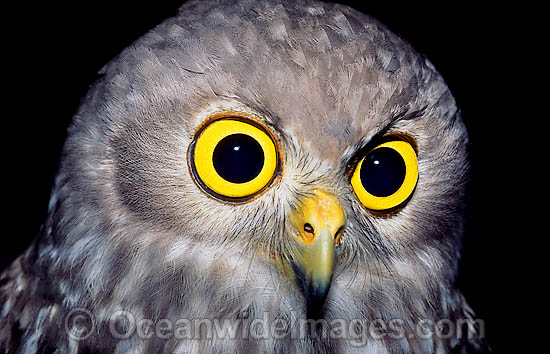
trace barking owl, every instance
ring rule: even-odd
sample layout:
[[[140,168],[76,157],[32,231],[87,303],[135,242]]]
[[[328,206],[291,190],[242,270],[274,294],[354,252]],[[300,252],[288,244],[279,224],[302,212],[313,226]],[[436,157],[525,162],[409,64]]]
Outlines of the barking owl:
[[[485,350],[482,323],[478,321],[455,284],[463,230],[464,191],[467,169],[467,134],[451,92],[430,62],[377,21],[346,6],[313,1],[233,1],[189,1],[177,13],[136,41],[101,70],[101,77],[86,95],[69,128],[43,229],[30,247],[2,273],[0,287],[0,351],[10,353],[460,353]]]

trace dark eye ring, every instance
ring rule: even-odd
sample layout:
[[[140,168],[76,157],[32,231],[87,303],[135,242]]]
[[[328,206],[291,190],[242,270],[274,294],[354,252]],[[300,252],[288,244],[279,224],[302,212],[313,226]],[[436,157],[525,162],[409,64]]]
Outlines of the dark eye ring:
[[[416,153],[411,145],[407,142],[399,140],[382,143],[370,151],[359,161],[352,175],[351,182],[354,191],[358,198],[365,207],[371,210],[379,211],[392,209],[398,206],[408,199],[414,190],[418,179],[418,165]]]
[[[200,131],[195,138],[190,148],[190,167],[197,182],[208,192],[217,197],[238,199],[247,198],[256,194],[268,186],[275,176],[278,167],[279,159],[275,141],[272,136],[259,126],[240,119],[229,117],[211,122]]]

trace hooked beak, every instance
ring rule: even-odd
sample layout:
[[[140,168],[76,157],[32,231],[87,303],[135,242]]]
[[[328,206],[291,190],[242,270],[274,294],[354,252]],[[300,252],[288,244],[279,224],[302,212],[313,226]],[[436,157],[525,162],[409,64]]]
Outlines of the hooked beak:
[[[292,269],[296,283],[306,299],[307,318],[317,318],[325,301],[330,288],[336,258],[335,247],[342,232],[345,220],[343,210],[335,196],[316,189],[314,195],[304,200],[301,207],[292,212],[290,219],[297,232],[297,238],[296,247],[292,249],[290,257]]]

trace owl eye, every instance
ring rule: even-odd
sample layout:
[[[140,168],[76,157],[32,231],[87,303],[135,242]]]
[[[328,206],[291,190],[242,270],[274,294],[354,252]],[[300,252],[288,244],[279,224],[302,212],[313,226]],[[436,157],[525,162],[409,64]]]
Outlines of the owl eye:
[[[275,174],[278,163],[277,149],[271,136],[263,129],[257,125],[233,118],[225,118],[211,123],[199,132],[192,145],[190,163],[193,174],[201,186],[216,197],[240,199],[252,196],[264,189],[272,180]]]
[[[389,210],[398,206],[408,199],[414,190],[418,179],[418,170],[417,157],[413,148],[408,142],[402,141],[390,141],[379,145],[373,149],[362,158],[357,165],[352,175],[351,182],[354,191],[361,202],[366,208],[377,211]]]

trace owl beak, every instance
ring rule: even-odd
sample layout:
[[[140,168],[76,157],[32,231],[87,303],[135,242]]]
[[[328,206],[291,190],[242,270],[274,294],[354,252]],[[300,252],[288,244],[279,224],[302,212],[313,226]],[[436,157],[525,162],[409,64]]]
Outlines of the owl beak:
[[[295,279],[306,300],[308,318],[317,318],[328,294],[330,288],[335,262],[335,247],[339,240],[345,221],[344,212],[338,201],[333,195],[317,190],[312,197],[305,199],[300,207],[293,211],[290,217],[291,222],[298,232],[296,246],[292,251],[291,258],[291,264]]]

